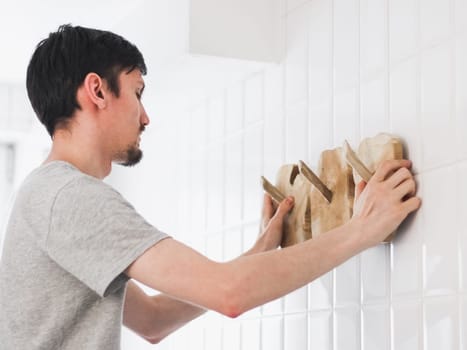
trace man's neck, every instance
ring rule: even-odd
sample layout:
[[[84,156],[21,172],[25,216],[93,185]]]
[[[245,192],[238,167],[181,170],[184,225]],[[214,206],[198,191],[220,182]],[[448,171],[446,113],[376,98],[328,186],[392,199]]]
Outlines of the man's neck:
[[[73,132],[59,130],[54,133],[52,148],[47,158],[43,163],[59,160],[68,162],[84,173],[97,178],[102,179],[109,175],[112,167],[112,158],[106,157],[97,143],[95,138],[90,135],[77,135],[77,133]]]

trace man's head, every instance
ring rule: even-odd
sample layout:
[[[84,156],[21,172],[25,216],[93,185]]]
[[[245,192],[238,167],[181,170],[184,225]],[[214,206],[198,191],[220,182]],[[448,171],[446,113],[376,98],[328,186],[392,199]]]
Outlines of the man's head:
[[[91,72],[102,79],[108,89],[117,99],[120,95],[120,78],[123,73],[135,76],[136,70],[139,75],[146,75],[146,67],[143,56],[135,46],[120,36],[110,32],[70,25],[62,25],[56,32],[50,33],[49,37],[39,43],[30,61],[27,72],[27,89],[29,98],[36,115],[52,137],[57,129],[66,128],[68,123],[75,112],[81,109],[77,96],[78,89],[82,86]],[[122,154],[121,163],[128,165],[136,163],[141,158],[141,154],[133,154],[140,149],[127,151],[127,154],[131,159],[124,159]]]

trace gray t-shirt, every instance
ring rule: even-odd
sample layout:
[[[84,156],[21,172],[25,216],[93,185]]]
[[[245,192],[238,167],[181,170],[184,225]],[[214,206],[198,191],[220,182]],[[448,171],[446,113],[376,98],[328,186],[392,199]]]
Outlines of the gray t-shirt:
[[[21,186],[7,227],[0,267],[0,348],[4,350],[39,349],[100,349],[119,349],[123,307],[127,278],[123,271],[147,249],[168,236],[147,223],[117,191],[100,180],[82,173],[71,164],[61,161],[55,161],[46,164],[33,171]]]

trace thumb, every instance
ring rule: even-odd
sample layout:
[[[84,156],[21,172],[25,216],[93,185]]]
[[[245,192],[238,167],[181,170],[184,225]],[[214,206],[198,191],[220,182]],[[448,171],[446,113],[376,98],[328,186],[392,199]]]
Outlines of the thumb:
[[[359,197],[365,188],[367,184],[366,182],[362,180],[362,181],[359,182],[355,188],[355,201]]]
[[[291,195],[282,201],[279,206],[271,220],[272,221],[282,223],[284,218],[292,209],[294,205],[294,199]]]

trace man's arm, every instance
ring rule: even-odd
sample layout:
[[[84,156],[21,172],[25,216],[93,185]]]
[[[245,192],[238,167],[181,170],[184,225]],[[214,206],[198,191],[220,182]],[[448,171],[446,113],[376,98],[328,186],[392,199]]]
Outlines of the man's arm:
[[[123,316],[123,324],[151,343],[156,344],[174,331],[196,318],[205,313],[206,309],[172,298],[167,295],[163,294],[152,296],[147,295],[136,283],[130,281],[127,288]],[[254,245],[246,252],[242,255],[249,255],[277,248],[282,238],[282,229],[284,218],[293,206],[293,198],[288,198],[281,203],[277,210],[274,210],[270,196],[265,193],[263,206],[262,221],[260,231],[261,233]]]
[[[128,276],[177,299],[208,309],[212,309],[230,317],[235,317],[250,309],[282,296],[310,282],[361,251],[382,241],[393,231],[408,214],[420,206],[420,199],[412,196],[415,192],[415,183],[411,174],[406,168],[411,166],[409,161],[388,161],[378,169],[365,188],[359,186],[354,217],[346,224],[316,238],[288,248],[240,257],[232,261],[224,263],[213,262],[190,248],[172,239],[165,239],[148,250],[126,270]]]

